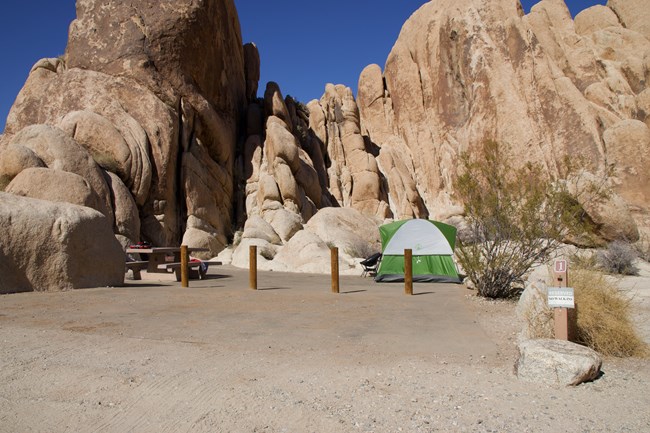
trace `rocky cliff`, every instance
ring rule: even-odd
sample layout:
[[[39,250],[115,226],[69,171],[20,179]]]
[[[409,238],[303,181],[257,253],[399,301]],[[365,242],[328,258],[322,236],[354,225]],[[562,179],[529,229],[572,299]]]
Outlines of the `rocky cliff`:
[[[362,132],[374,146],[379,148],[377,160],[389,186],[389,201],[396,218],[426,215],[444,219],[460,211],[453,197],[452,181],[458,154],[472,149],[488,138],[510,145],[515,161],[541,163],[552,177],[565,176],[563,160],[568,157],[580,162],[585,169],[603,178],[610,173],[609,181],[617,194],[623,197],[639,226],[648,229],[650,204],[650,143],[647,81],[650,76],[650,43],[641,17],[648,14],[641,2],[610,2],[610,7],[596,6],[584,11],[573,21],[563,0],[542,0],[525,16],[517,1],[436,0],[422,6],[405,24],[382,72],[377,65],[368,66],[360,76],[358,96]],[[635,240],[633,228],[627,232]]]
[[[387,218],[429,217],[443,220],[462,215],[462,205],[454,198],[453,183],[459,155],[490,139],[509,145],[515,161],[540,163],[552,178],[566,177],[566,157],[580,162],[586,178],[604,179],[612,190],[609,201],[590,208],[603,240],[618,238],[638,239],[638,230],[650,231],[650,89],[650,33],[644,1],[610,1],[607,6],[591,7],[572,19],[563,0],[541,0],[526,16],[517,0],[434,0],[422,6],[405,24],[383,68],[371,64],[360,74],[357,99],[348,87],[328,84],[321,99],[305,104],[283,95],[277,83],[267,83],[262,97],[257,98],[261,60],[254,44],[243,45],[233,0],[175,0],[164,5],[148,0],[138,2],[77,0],[77,18],[71,26],[65,58],[41,60],[34,66],[10,113],[0,144],[0,177],[8,192],[43,199],[43,184],[75,186],[49,189],[47,195],[54,200],[90,206],[104,214],[123,245],[143,239],[162,245],[182,242],[218,253],[243,228],[243,239],[265,239],[268,257],[292,256],[281,251],[299,231],[301,245],[324,240],[322,230],[310,229],[309,222],[322,208],[347,208],[374,225]],[[326,217],[318,221],[351,221],[352,213]]]

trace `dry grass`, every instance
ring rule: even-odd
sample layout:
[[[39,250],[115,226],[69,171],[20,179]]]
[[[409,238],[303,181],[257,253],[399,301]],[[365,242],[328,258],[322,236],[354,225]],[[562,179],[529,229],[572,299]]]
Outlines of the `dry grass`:
[[[598,270],[599,266],[597,253],[592,250],[582,250],[578,249],[573,253],[569,255],[569,261],[572,269],[588,270],[593,271]]]
[[[577,342],[590,347],[604,355],[619,357],[637,357],[648,356],[649,352],[647,346],[637,334],[630,318],[631,314],[631,298],[608,281],[601,273],[590,271],[579,270],[572,273],[570,283],[575,290],[575,300],[577,307]]]

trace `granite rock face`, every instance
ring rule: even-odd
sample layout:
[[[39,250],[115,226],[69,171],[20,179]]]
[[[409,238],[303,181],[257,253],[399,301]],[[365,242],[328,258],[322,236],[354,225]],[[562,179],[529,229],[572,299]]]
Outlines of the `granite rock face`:
[[[87,207],[36,199],[0,192],[0,230],[3,234],[0,240],[0,294],[27,291],[56,291],[89,287],[115,286],[124,283],[124,252],[111,231],[111,225],[104,215]]]
[[[68,43],[64,59],[43,59],[34,66],[9,115],[3,142],[21,144],[14,138],[31,125],[44,124],[59,128],[89,153],[101,169],[114,173],[129,190],[137,207],[142,237],[158,245],[179,244],[187,230],[192,232],[191,239],[199,246],[209,246],[215,254],[224,246],[231,233],[232,204],[235,152],[241,113],[247,105],[247,75],[250,94],[255,90],[252,82],[257,78],[254,47],[247,49],[247,57],[254,60],[246,66],[236,10],[232,1],[212,0],[199,2],[184,0],[167,1],[163,7],[155,0],[142,2],[79,0],[77,4],[77,19],[71,24]],[[107,206],[100,210],[113,220],[112,210]],[[102,199],[109,197],[108,188],[99,192]],[[128,236],[141,236],[133,226]],[[85,178],[95,189],[99,188],[92,179]],[[2,173],[7,179],[17,173]],[[0,155],[7,151],[0,145]]]
[[[650,43],[644,34],[642,20],[636,20],[634,26],[618,19],[627,16],[630,23],[637,8],[640,17],[647,13],[640,2],[610,2],[611,8],[599,6],[584,11],[574,23],[563,0],[542,0],[525,16],[517,2],[506,0],[483,2],[472,0],[436,0],[423,5],[405,24],[387,60],[383,73],[377,65],[368,66],[360,75],[358,98],[362,134],[377,149],[380,171],[387,180],[390,208],[396,217],[429,216],[443,220],[462,211],[454,197],[453,180],[459,155],[490,139],[507,144],[515,161],[540,163],[551,177],[560,178],[566,174],[563,161],[568,157],[580,163],[584,169],[604,178],[624,200],[639,228],[648,228],[649,201],[647,183],[649,142],[646,136],[648,117],[646,89]]]

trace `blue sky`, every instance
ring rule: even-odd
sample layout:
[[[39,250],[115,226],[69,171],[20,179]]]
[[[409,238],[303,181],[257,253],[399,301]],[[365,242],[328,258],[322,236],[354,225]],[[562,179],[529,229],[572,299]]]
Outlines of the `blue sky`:
[[[326,83],[344,84],[356,90],[359,74],[366,65],[373,63],[383,66],[404,22],[426,0],[331,0],[311,3],[295,0],[235,0],[239,15],[244,42],[255,42],[260,50],[262,74],[258,94],[262,94],[267,81],[278,81],[285,96],[289,94],[304,102],[321,97]],[[9,110],[26,79],[31,66],[42,57],[55,57],[64,53],[69,23],[75,18],[75,0],[33,0],[4,2],[0,19],[0,39],[3,43],[3,63],[0,74],[0,132],[4,130],[5,120]],[[607,0],[566,0],[574,15],[585,8],[595,4],[605,4]],[[522,4],[527,12],[537,0],[523,0]]]

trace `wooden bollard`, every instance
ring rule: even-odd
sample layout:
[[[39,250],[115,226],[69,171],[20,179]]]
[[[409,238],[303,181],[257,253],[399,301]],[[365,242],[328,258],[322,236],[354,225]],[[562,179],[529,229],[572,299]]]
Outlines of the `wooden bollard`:
[[[332,247],[331,250],[331,289],[332,293],[339,293],[339,270],[338,251],[338,247]]]
[[[180,260],[181,266],[181,287],[185,288],[189,287],[189,256],[188,249],[187,245],[181,245],[180,256],[181,262]]]
[[[249,265],[249,281],[250,289],[257,290],[257,246],[251,244],[250,248]]]
[[[405,292],[406,295],[413,295],[413,285],[412,262],[412,249],[404,249],[404,270]]]

